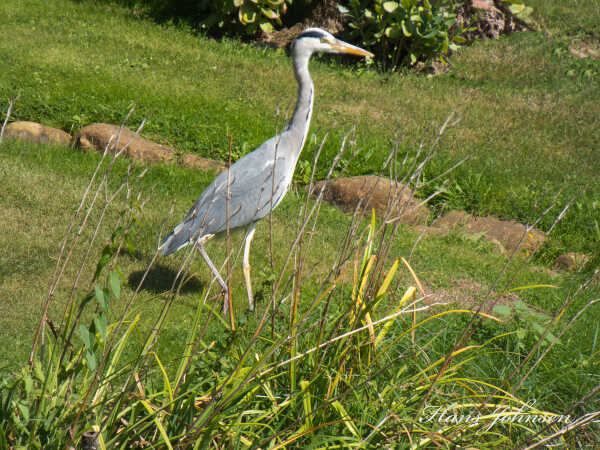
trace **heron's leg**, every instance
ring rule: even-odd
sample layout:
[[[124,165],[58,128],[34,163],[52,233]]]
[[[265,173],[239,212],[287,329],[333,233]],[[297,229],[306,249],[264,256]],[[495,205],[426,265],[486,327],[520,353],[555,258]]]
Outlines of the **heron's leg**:
[[[243,271],[247,290],[249,305],[249,310],[254,310],[254,304],[250,274],[250,270],[249,255],[251,242],[253,238],[255,231],[256,224],[255,223],[249,226],[249,231],[246,237],[245,242],[243,261]]]
[[[205,250],[202,242],[197,242],[196,247],[202,256],[225,293],[224,306],[224,314],[227,314],[229,306],[229,296],[230,294],[228,290],[227,285],[221,276],[218,270],[208,255]]]

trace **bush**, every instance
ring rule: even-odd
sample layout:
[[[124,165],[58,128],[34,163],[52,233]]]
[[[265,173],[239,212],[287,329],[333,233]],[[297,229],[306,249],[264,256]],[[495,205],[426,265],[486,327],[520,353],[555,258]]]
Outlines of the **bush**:
[[[376,56],[376,60],[384,70],[396,70],[400,65],[411,64],[436,57],[440,57],[457,48],[457,44],[465,42],[460,29],[452,36],[451,30],[456,24],[453,0],[407,0],[395,1],[373,0],[348,0],[347,6],[340,5],[339,9],[349,17],[350,38],[356,41],[360,40],[362,45],[369,48]]]
[[[148,8],[150,15],[161,20],[183,20],[201,28],[213,34],[230,34],[244,36],[255,36],[259,31],[270,32],[282,24],[281,18],[294,0],[226,0],[219,2],[208,0],[141,0],[142,5]],[[130,7],[130,0],[119,0]]]

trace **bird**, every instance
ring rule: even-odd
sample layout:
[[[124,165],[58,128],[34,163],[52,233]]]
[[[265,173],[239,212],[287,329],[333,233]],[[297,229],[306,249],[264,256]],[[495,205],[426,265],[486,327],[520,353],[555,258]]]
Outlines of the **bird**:
[[[291,184],[297,163],[307,137],[313,111],[314,87],[308,68],[311,56],[316,53],[347,54],[372,58],[373,54],[363,49],[338,39],[323,29],[312,27],[304,30],[290,45],[294,73],[298,86],[298,96],[295,108],[287,127],[279,134],[269,139],[253,151],[238,160],[226,170],[220,173],[202,193],[179,225],[162,240],[158,250],[165,256],[174,253],[187,245],[194,245],[209,267],[225,294],[223,310],[227,314],[230,296],[227,285],[207,253],[204,244],[212,237],[226,230],[228,224],[230,229],[247,227],[242,265],[250,309],[254,310],[254,304],[250,274],[250,248],[257,222],[269,214],[283,199]]]

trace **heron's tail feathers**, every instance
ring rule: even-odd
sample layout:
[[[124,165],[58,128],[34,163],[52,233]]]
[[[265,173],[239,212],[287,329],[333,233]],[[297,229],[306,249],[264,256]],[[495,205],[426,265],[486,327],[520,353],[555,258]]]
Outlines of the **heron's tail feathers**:
[[[191,231],[182,223],[177,226],[172,233],[166,236],[163,240],[161,244],[158,249],[164,256],[169,255],[176,252],[182,248],[190,244],[192,240]]]

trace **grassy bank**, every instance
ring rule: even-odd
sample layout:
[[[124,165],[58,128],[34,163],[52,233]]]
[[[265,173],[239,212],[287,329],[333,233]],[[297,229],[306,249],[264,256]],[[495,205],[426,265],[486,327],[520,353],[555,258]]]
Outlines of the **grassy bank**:
[[[436,445],[436,438],[448,446],[523,446],[542,428],[505,425],[496,429],[453,427],[421,421],[423,408],[454,403],[506,402],[516,409],[533,399],[540,410],[579,416],[599,409],[594,390],[600,381],[598,342],[598,280],[588,282],[592,273],[554,273],[543,265],[562,249],[593,252],[599,241],[598,76],[598,60],[577,60],[567,51],[571,37],[592,30],[596,3],[571,2],[587,13],[579,26],[566,25],[570,9],[539,2],[539,14],[551,34],[525,33],[473,45],[454,56],[450,73],[430,79],[413,73],[388,75],[319,60],[311,64],[317,92],[315,118],[303,159],[311,161],[322,135],[333,127],[319,164],[319,177],[325,173],[346,131],[356,123],[355,160],[345,156],[335,175],[377,173],[399,135],[403,138],[400,157],[435,137],[436,129],[454,107],[463,113],[463,121],[443,135],[440,154],[424,169],[423,182],[444,171],[469,152],[474,157],[446,179],[446,205],[525,221],[535,219],[561,188],[559,207],[541,225],[547,229],[562,206],[573,196],[577,198],[539,259],[509,258],[481,236],[467,237],[459,232],[421,236],[408,225],[375,234],[372,270],[366,264],[368,221],[359,222],[352,234],[352,217],[324,204],[303,238],[301,249],[285,264],[307,196],[300,184],[290,191],[272,218],[259,224],[251,253],[257,312],[248,312],[240,260],[234,258],[232,285],[238,331],[233,332],[211,311],[221,305],[204,262],[193,258],[177,296],[169,293],[186,254],[153,260],[160,234],[175,225],[214,175],[166,164],[151,166],[139,181],[141,170],[118,158],[104,187],[98,178],[92,185],[100,195],[49,308],[49,342],[64,343],[66,358],[59,364],[46,351],[40,372],[23,370],[0,386],[0,424],[11,425],[7,436],[0,425],[0,445],[65,442],[67,426],[78,437],[91,426],[101,425],[107,447],[151,441],[157,448],[197,445],[247,446],[340,445]],[[131,129],[150,116],[143,134],[184,151],[223,158],[231,134],[237,158],[280,129],[296,98],[289,60],[280,52],[195,36],[181,27],[158,25],[115,6],[88,1],[24,2],[10,0],[0,5],[0,23],[12,38],[0,41],[0,97],[22,92],[12,119],[35,120],[73,132],[94,121],[119,123],[135,101]],[[0,372],[5,377],[25,364],[68,226],[101,156],[66,148],[7,141],[0,144],[0,230]],[[128,218],[134,203],[135,223],[128,247],[116,255],[117,275],[92,276],[116,225]],[[419,284],[399,258],[406,258],[428,297],[417,303],[423,312],[401,315],[372,331],[381,341],[376,344],[367,329],[356,334],[356,327],[396,311],[410,287]],[[582,447],[598,440],[596,424],[552,442]],[[502,306],[472,328],[470,308],[489,297]],[[225,239],[210,241],[206,249],[220,267],[226,256]],[[119,370],[99,369],[100,381],[85,400],[86,389],[96,382],[93,352]],[[131,180],[116,197],[95,234],[103,203],[127,180]],[[145,348],[159,317],[167,311],[154,347]],[[61,321],[72,297],[82,316]],[[114,331],[129,301],[133,301],[121,324],[132,332],[124,336]],[[122,354],[108,347],[111,332],[123,345]],[[243,234],[232,235],[233,255],[237,255]],[[70,325],[76,332],[70,344],[60,340]],[[347,262],[338,267],[336,257],[347,246]],[[351,335],[318,348],[325,340]],[[272,297],[281,271],[283,283]],[[358,308],[362,294],[367,310]],[[559,426],[541,431],[545,437]],[[283,363],[294,356],[299,364]]]
[[[132,198],[142,192],[131,244],[117,259],[120,273],[120,295],[111,299],[107,322],[116,325],[128,302],[135,299],[123,323],[133,329],[117,359],[122,371],[134,370],[140,380],[132,393],[108,390],[105,407],[87,409],[81,424],[109,426],[104,435],[105,442],[133,442],[140,434],[151,436],[157,420],[169,431],[173,443],[210,437],[232,443],[239,434],[245,442],[294,441],[313,443],[365,438],[382,415],[397,414],[399,423],[413,423],[413,439],[427,439],[429,429],[438,430],[437,422],[415,423],[423,397],[447,352],[469,324],[471,314],[461,309],[501,296],[500,304],[514,308],[516,297],[508,292],[513,287],[539,285],[516,293],[533,309],[507,318],[495,311],[502,323],[486,318],[478,325],[440,381],[441,385],[430,399],[428,408],[454,401],[469,402],[474,392],[483,399],[506,379],[512,389],[523,379],[515,400],[502,394],[514,408],[533,399],[538,410],[582,415],[595,406],[593,398],[573,409],[573,401],[586,396],[598,382],[596,337],[598,310],[592,307],[570,327],[566,324],[598,294],[598,287],[576,291],[586,277],[549,274],[519,257],[508,263],[493,244],[456,233],[443,236],[427,236],[416,245],[419,233],[404,226],[388,238],[391,248],[382,266],[388,272],[395,257],[407,257],[433,303],[448,303],[418,314],[420,325],[411,339],[411,316],[400,317],[391,324],[377,363],[370,363],[370,344],[366,333],[335,346],[328,345],[320,360],[308,358],[292,372],[285,366],[267,377],[241,383],[245,375],[287,359],[291,354],[287,347],[293,290],[288,277],[296,267],[283,268],[305,194],[290,192],[273,217],[271,245],[268,221],[258,227],[252,254],[257,313],[248,312],[239,261],[233,267],[232,282],[238,332],[231,332],[208,309],[220,305],[220,298],[204,297],[211,280],[201,260],[193,260],[177,297],[168,294],[185,255],[152,260],[161,226],[172,221],[167,211],[185,209],[211,178],[191,170],[158,165],[131,186]],[[63,236],[100,156],[65,148],[3,142],[1,175],[8,187],[0,201],[0,218],[10,231],[1,235],[3,270],[1,274],[0,346],[4,349],[2,373],[12,372],[25,361],[40,317],[40,312],[56,263]],[[346,329],[356,276],[352,275],[361,253],[366,222],[360,226],[350,245],[352,258],[344,269],[332,296],[311,312],[316,299],[322,299],[334,259],[343,246],[352,218],[325,204],[301,254],[304,268],[298,300],[299,314],[308,314],[294,347],[301,351],[314,347],[320,321],[327,317],[325,336],[334,337]],[[79,268],[86,260],[82,278],[73,292],[76,305],[85,301],[97,260],[129,203],[123,191],[109,209],[87,260],[87,244],[94,234],[104,199],[104,187],[101,196],[48,311],[54,333],[64,333],[63,318]],[[83,393],[94,374],[87,359],[79,363],[77,351],[66,361],[71,369],[58,369],[56,390],[77,375],[72,405],[63,408],[53,403],[19,402],[29,408],[48,408],[47,420],[38,423],[33,410],[29,424],[38,427],[33,439],[45,439],[48,429],[65,440],[60,423],[72,424]],[[375,321],[396,308],[401,294],[416,282],[407,269],[400,267],[387,294],[372,316]],[[287,273],[273,321],[266,326],[259,341],[249,344],[272,295],[273,283],[282,269]],[[516,445],[531,437],[531,430],[515,428],[498,441],[494,434],[465,434],[456,442]],[[137,356],[165,308],[169,309],[151,356],[163,369],[148,361],[138,367]],[[191,332],[199,339],[179,401],[171,399],[181,364],[185,362]],[[144,428],[141,432],[131,421],[112,423],[106,415],[117,399]],[[117,160],[106,188],[110,196],[127,177],[128,162]],[[300,417],[307,417],[306,391],[315,405],[314,425],[330,423],[321,433],[302,421],[297,425],[297,406],[304,404]],[[202,402],[224,410],[195,431],[187,417],[204,417]],[[176,409],[158,419],[144,414],[143,402]],[[225,258],[225,241],[215,239],[207,248],[219,266]],[[570,302],[549,336],[542,337],[549,319],[566,301]],[[385,437],[396,428],[391,421],[384,434],[374,433],[376,443],[405,441],[405,437]],[[554,341],[554,348],[532,374],[525,377],[533,362]],[[91,324],[99,309],[87,307],[79,319],[82,324]],[[596,430],[588,427],[586,436],[569,435],[567,442],[589,442]],[[524,356],[540,338],[542,343],[534,360],[525,365]],[[354,434],[337,421],[347,416],[358,424]],[[106,379],[109,386],[124,383],[119,371]],[[231,375],[242,394],[237,398],[227,386]],[[239,233],[231,239],[234,256],[242,242]],[[340,386],[335,389],[325,381],[330,377],[340,377]],[[74,350],[83,346],[79,330],[73,338]],[[242,357],[248,345],[257,361]],[[96,339],[104,349],[103,332],[96,328]],[[291,395],[282,413],[276,405]],[[139,287],[147,265],[151,264],[146,281]],[[15,395],[14,387],[4,387],[4,395]],[[49,361],[41,366],[47,371],[54,367]],[[130,401],[142,391],[142,401]],[[49,398],[63,398],[51,390]],[[265,356],[276,350],[272,362]],[[103,278],[92,283],[102,286]]]
[[[432,178],[471,152],[474,159],[457,171],[447,187],[449,205],[483,215],[488,214],[525,221],[532,219],[561,188],[563,205],[574,196],[578,198],[545,254],[546,262],[564,250],[592,252],[597,246],[594,217],[599,213],[598,151],[599,60],[574,58],[568,51],[569,40],[584,27],[594,30],[589,21],[598,16],[596,2],[572,4],[587,21],[574,29],[563,13],[572,7],[538,5],[540,19],[554,34],[520,33],[495,41],[475,43],[452,57],[453,71],[431,79],[417,74],[379,74],[365,69],[339,69],[335,64],[312,62],[317,95],[312,133],[318,137],[335,124],[338,137],[353,124],[357,124],[360,155],[346,170],[349,175],[379,172],[391,141],[401,135],[405,152],[416,148],[433,123],[440,124],[451,110],[457,108],[465,114],[461,126],[449,133],[443,143],[443,154],[425,175]],[[2,43],[0,95],[5,98],[23,92],[13,118],[39,121],[73,132],[92,121],[117,122],[132,103],[137,102],[134,123],[151,114],[145,135],[184,151],[224,158],[229,134],[233,135],[235,158],[251,150],[284,122],[295,102],[296,89],[288,58],[281,52],[256,48],[228,40],[217,42],[171,26],[158,26],[119,7],[91,2],[25,3],[8,1],[1,6],[2,26],[13,38]],[[328,161],[337,149],[328,144],[323,161]],[[553,222],[549,217],[541,226],[547,230]],[[309,162],[313,157],[307,150],[302,157]],[[326,166],[323,162],[318,173],[322,176]]]

